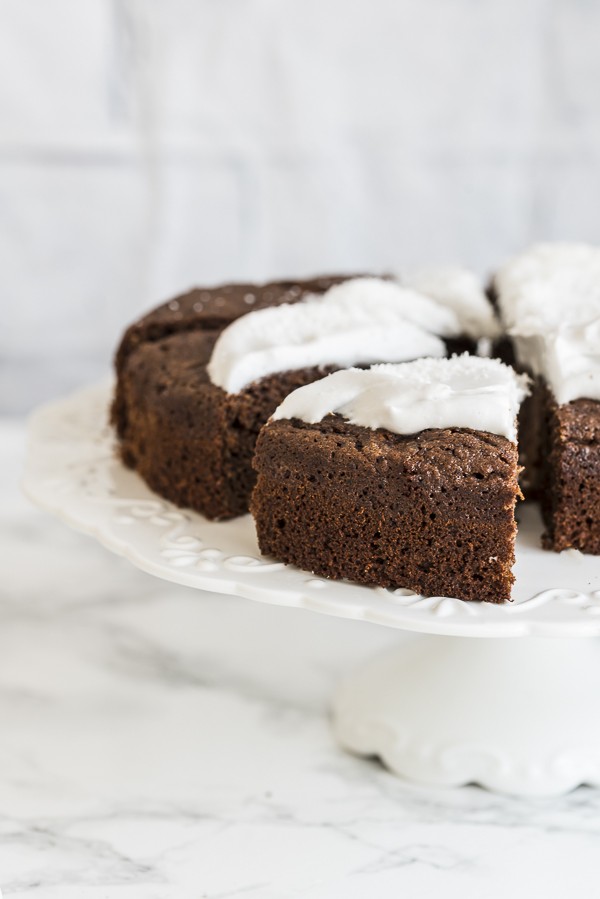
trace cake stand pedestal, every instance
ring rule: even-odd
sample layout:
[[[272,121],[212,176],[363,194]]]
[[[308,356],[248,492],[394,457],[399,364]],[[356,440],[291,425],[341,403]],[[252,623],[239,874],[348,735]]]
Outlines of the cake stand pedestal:
[[[557,555],[539,549],[540,523],[536,508],[523,508],[517,547],[515,602],[500,605],[471,603],[444,597],[424,598],[405,590],[390,591],[325,580],[260,556],[252,521],[248,516],[228,523],[213,523],[160,499],[117,460],[111,431],[106,424],[110,385],[98,385],[39,410],[32,419],[24,488],[34,501],[153,575],[188,586],[370,622],[429,635],[401,646],[350,673],[334,700],[334,730],[341,745],[358,754],[379,756],[393,772],[418,783],[451,786],[475,782],[492,790],[519,795],[556,795],[583,783],[600,785],[600,559],[570,551]]]
[[[520,795],[549,795],[567,792],[582,783],[600,785],[600,716],[597,712],[600,687],[600,647],[598,639],[538,638],[481,639],[428,636],[378,658],[354,671],[343,683],[334,702],[334,727],[339,744],[360,755],[379,756],[388,768],[407,779],[427,785],[454,786],[474,782],[498,792]]]

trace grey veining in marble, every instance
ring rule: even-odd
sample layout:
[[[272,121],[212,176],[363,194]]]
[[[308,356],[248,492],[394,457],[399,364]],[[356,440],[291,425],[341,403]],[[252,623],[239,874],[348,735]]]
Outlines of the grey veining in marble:
[[[24,431],[21,422],[5,422],[0,429],[1,540],[0,615],[0,882],[4,895],[45,899],[215,899],[244,895],[259,899],[337,899],[475,895],[493,899],[536,895],[596,897],[600,832],[600,792],[581,789],[559,800],[527,801],[499,797],[474,788],[438,792],[404,784],[374,762],[348,757],[333,744],[327,717],[328,700],[338,677],[355,663],[403,636],[376,627],[178,588],[145,575],[27,504],[17,486]]]

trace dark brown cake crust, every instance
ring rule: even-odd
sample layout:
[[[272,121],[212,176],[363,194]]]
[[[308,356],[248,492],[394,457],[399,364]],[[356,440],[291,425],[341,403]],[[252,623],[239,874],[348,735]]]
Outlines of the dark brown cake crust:
[[[129,355],[141,344],[156,341],[172,334],[200,330],[219,332],[236,319],[249,312],[259,309],[298,301],[307,293],[320,294],[353,276],[340,275],[313,278],[305,280],[289,280],[272,282],[261,285],[246,283],[231,284],[208,288],[196,288],[157,307],[132,325],[126,330],[116,354],[117,375],[121,372]]]
[[[157,308],[126,330],[116,355],[117,384],[111,414],[120,442],[120,453],[125,464],[136,470],[153,490],[178,505],[198,511],[213,519],[225,519],[246,513],[255,477],[251,463],[257,432],[289,392],[328,373],[330,369],[315,368],[269,377],[232,396],[210,382],[206,369],[215,342],[223,328],[241,316],[256,309],[299,301],[306,293],[318,294],[347,279],[343,275],[295,282],[290,280],[262,285],[239,284],[192,291]]]
[[[546,530],[543,536],[543,547],[560,552],[571,547],[592,554],[600,554],[600,402],[588,399],[579,399],[564,405],[558,405],[546,385],[540,385],[544,412],[542,435],[542,480],[541,503]]]
[[[391,588],[408,588],[422,594],[499,602],[510,598],[516,527],[513,510],[519,493],[517,447],[503,437],[465,429],[431,430],[407,437],[352,425],[334,414],[314,426],[293,419],[270,422],[259,435],[254,462],[259,477],[251,501],[261,552],[322,576]]]

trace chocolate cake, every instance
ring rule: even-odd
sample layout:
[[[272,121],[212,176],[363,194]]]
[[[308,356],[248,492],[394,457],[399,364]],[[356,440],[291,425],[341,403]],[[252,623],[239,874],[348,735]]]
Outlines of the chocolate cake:
[[[600,554],[600,249],[580,244],[541,244],[510,260],[494,278],[494,290],[503,322],[511,340],[517,366],[536,376],[531,398],[523,407],[520,423],[522,454],[528,477],[525,496],[540,499],[546,529],[542,545],[557,552],[572,547],[588,553]]]
[[[326,373],[318,369],[271,378],[233,397],[212,384],[206,370],[217,338],[230,323],[253,310],[293,303],[308,295],[318,295],[345,280],[345,276],[330,276],[301,281],[280,281],[262,285],[240,284],[193,290],[158,307],[128,328],[115,355],[117,382],[111,417],[119,438],[121,457],[126,465],[137,470],[151,488],[176,504],[203,512],[208,518],[228,518],[245,513],[254,480],[251,459],[258,430],[288,391]]]
[[[124,463],[138,471],[152,489],[178,505],[193,509],[213,519],[225,519],[246,513],[255,475],[251,465],[258,431],[288,393],[341,367],[416,358],[425,355],[440,356],[454,351],[476,348],[476,339],[495,325],[483,293],[465,299],[456,291],[447,304],[387,280],[361,277],[349,279],[340,276],[257,285],[226,285],[219,288],[195,290],[156,309],[127,330],[116,356],[117,386],[112,411]]]
[[[550,390],[545,387],[541,400],[545,415],[541,439],[543,460],[541,490],[541,505],[546,527],[542,540],[545,548],[557,551],[575,547],[585,553],[600,554],[600,403],[594,400],[580,399],[564,404],[557,403]]]
[[[336,372],[289,395],[262,430],[257,443],[254,462],[258,477],[251,504],[261,552],[322,576],[391,588],[407,588],[423,594],[500,602],[510,597],[516,528],[514,512],[519,491],[515,417],[526,388],[523,379],[497,360],[463,356]]]

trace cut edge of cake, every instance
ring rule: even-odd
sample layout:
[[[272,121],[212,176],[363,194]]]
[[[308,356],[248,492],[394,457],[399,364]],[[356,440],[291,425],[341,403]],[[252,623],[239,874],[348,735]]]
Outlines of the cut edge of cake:
[[[261,552],[322,576],[392,589],[409,589],[421,594],[500,602],[510,598],[516,529],[514,510],[519,494],[515,417],[526,388],[526,379],[496,360],[456,355],[450,359],[428,360],[339,372],[290,394],[260,434],[254,459],[258,477],[251,504]]]
[[[538,244],[509,260],[494,277],[494,290],[501,318],[511,340],[517,367],[534,375],[534,389],[522,412],[522,456],[528,478],[525,495],[540,500],[545,526],[542,542],[544,547],[558,552],[571,548],[593,554],[600,553],[600,249],[583,243]]]

